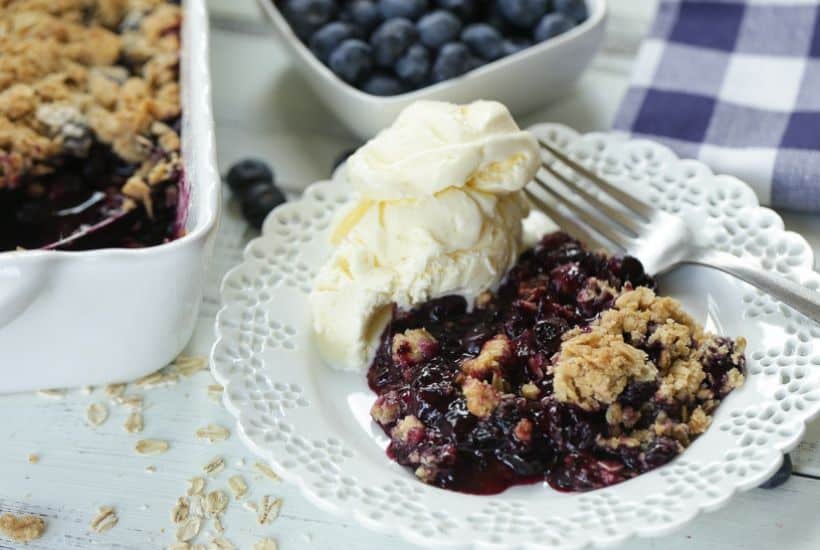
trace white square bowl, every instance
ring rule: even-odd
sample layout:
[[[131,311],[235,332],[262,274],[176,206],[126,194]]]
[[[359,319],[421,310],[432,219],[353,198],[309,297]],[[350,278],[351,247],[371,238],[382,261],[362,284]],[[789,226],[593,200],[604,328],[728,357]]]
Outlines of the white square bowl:
[[[505,104],[515,114],[523,114],[542,106],[567,93],[588,65],[602,42],[607,12],[606,0],[586,0],[589,12],[588,19],[573,29],[556,37],[476,69],[462,76],[397,96],[383,97],[367,94],[340,79],[316,57],[295,34],[272,0],[258,0],[261,7],[273,23],[281,40],[296,59],[299,70],[327,106],[353,131],[361,138],[370,138],[391,123],[402,109],[416,100],[440,100],[464,104],[479,99],[496,100]]]
[[[184,168],[183,197],[187,196],[186,235],[169,243],[141,249],[104,249],[74,252],[41,250],[0,252],[0,394],[45,388],[61,388],[129,381],[164,366],[184,348],[192,334],[202,296],[206,269],[211,255],[221,207],[221,184],[216,164],[208,54],[208,18],[204,0],[184,0],[180,83],[183,110],[181,139]]]

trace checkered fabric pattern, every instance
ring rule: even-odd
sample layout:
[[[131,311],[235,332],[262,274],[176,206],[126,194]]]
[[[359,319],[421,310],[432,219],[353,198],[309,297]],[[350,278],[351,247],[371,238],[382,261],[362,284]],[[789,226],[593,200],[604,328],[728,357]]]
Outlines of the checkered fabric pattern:
[[[662,141],[683,157],[700,159],[718,172],[735,175],[753,186],[763,203],[789,209],[820,212],[820,0],[660,0],[657,15],[649,35],[641,46],[629,88],[615,121],[616,129]]]

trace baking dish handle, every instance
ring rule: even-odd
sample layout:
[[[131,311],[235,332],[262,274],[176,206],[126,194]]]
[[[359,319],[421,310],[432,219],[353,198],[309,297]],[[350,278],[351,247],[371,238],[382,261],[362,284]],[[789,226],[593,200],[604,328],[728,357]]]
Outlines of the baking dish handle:
[[[19,265],[0,266],[0,329],[14,321],[17,317],[27,310],[39,294],[45,282],[48,265],[44,263],[39,263],[26,267]]]

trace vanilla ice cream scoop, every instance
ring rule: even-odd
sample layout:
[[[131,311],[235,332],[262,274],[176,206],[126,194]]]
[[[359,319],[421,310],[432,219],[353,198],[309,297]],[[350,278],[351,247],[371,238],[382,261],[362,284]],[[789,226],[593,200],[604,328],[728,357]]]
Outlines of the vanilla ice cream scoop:
[[[538,169],[540,158],[536,138],[520,130],[505,107],[499,103],[482,101],[462,106],[436,102],[417,102],[403,111],[393,126],[379,134],[348,160],[347,177],[358,193],[356,200],[340,214],[331,230],[331,242],[337,247],[316,278],[310,301],[318,349],[333,367],[348,370],[366,369],[395,305],[408,309],[431,299],[454,294],[464,296],[470,304],[484,290],[496,287],[522,251],[522,221],[529,209],[521,191]]]

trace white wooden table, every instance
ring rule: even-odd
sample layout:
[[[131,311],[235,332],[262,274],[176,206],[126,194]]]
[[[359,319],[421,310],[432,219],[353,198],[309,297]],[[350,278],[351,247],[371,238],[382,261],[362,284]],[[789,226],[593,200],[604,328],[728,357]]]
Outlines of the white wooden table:
[[[277,539],[282,550],[371,550],[411,548],[401,540],[376,534],[318,510],[289,485],[255,475],[252,458],[233,433],[227,441],[211,444],[196,439],[195,430],[212,422],[233,428],[229,414],[206,394],[211,377],[205,371],[169,388],[127,391],[144,395],[145,431],[136,437],[121,428],[128,410],[110,404],[111,417],[97,429],[86,425],[84,411],[90,403],[109,400],[101,388],[87,394],[77,389],[56,400],[29,394],[0,397],[0,510],[43,515],[48,521],[46,535],[26,548],[50,550],[100,548],[132,549],[163,548],[174,540],[169,513],[177,497],[185,493],[188,479],[199,474],[203,465],[216,455],[224,456],[228,467],[208,487],[227,489],[227,477],[241,472],[251,485],[248,500],[259,500],[264,493],[284,498],[280,519],[259,528],[252,513],[232,501],[224,520],[225,537],[244,550],[264,535]],[[290,61],[271,37],[252,0],[211,0],[213,29],[212,54],[220,164],[225,167],[241,156],[258,155],[271,161],[284,187],[294,191],[328,175],[334,157],[356,142],[327,112],[294,71]],[[771,491],[756,490],[737,496],[727,508],[701,517],[681,531],[662,539],[630,541],[623,549],[820,549],[820,525],[815,516],[820,496],[820,422],[815,422],[794,457],[798,473],[783,487]],[[584,131],[607,129],[627,83],[630,65],[653,13],[654,2],[647,0],[611,0],[612,14],[606,46],[571,96],[520,121],[524,124],[545,120],[560,121]],[[250,236],[232,205],[228,207],[199,328],[190,347],[192,354],[206,354],[212,342],[212,319],[218,307],[217,284],[225,270],[240,259],[235,250]],[[805,235],[820,255],[820,216],[785,215],[788,227]],[[120,523],[102,535],[88,528],[98,506],[114,505]],[[140,436],[169,440],[171,447],[166,454],[150,457],[135,455],[133,445]],[[16,547],[0,536],[0,549]],[[35,465],[27,460],[32,452],[41,458]],[[207,541],[206,528],[198,541]]]

